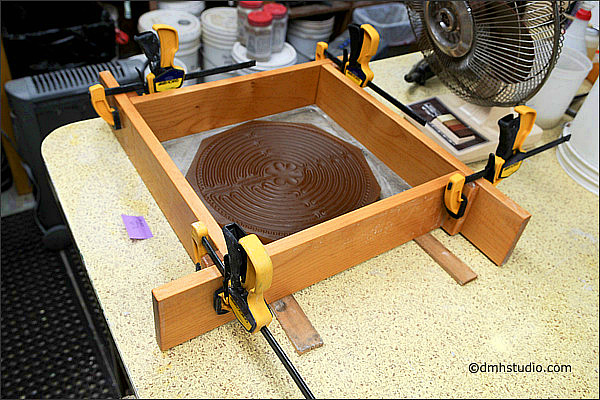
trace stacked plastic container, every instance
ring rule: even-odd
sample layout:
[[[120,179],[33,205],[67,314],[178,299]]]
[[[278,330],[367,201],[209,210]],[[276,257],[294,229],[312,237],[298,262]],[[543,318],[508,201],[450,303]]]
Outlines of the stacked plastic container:
[[[207,69],[225,65],[229,65],[233,63],[231,53],[234,45],[237,40],[237,13],[236,8],[230,7],[214,7],[206,10],[201,14],[202,28],[202,43],[203,69]],[[235,73],[231,72],[204,77],[205,81],[213,81],[227,78],[235,76]]]
[[[267,71],[290,66],[296,64],[297,53],[293,47],[289,43],[285,43],[281,52],[273,53],[268,61],[262,62],[258,61],[254,67],[242,69],[236,71],[237,75],[245,75],[257,72]],[[233,47],[232,53],[233,63],[239,63],[251,60],[247,57],[246,48],[238,42]]]
[[[297,50],[297,63],[303,63],[313,60],[316,46],[319,41],[324,41],[328,42],[333,30],[335,17],[331,17],[323,20],[303,20],[297,19],[290,21],[287,36],[287,41]]]
[[[234,44],[231,55],[234,63],[238,63],[255,60],[256,66],[235,71],[237,75],[245,75],[257,72],[266,71],[295,65],[297,58],[297,53],[293,46],[285,42],[287,29],[288,11],[285,5],[277,3],[265,3],[258,1],[245,1],[238,3],[238,27],[246,32],[239,31],[238,36],[239,41]],[[257,42],[260,38],[264,42],[265,37],[250,37],[257,34],[254,30],[261,26],[250,26],[254,20],[264,19],[265,15],[269,16],[270,23],[268,29],[271,35],[269,43],[270,55],[266,55],[261,49],[260,56],[257,52]],[[261,43],[261,47],[268,43]],[[245,39],[246,45],[242,44]]]

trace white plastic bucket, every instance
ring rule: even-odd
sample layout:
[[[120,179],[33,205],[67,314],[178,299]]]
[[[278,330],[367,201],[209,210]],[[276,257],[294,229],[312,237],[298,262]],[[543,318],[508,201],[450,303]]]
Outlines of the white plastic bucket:
[[[272,70],[287,67],[296,64],[297,54],[293,46],[288,43],[284,43],[283,50],[272,54],[268,61],[263,62],[257,61],[255,66],[238,70],[234,73],[238,75],[245,75],[257,72]],[[240,42],[236,42],[233,47],[231,55],[234,63],[242,63],[250,60],[247,56],[246,51],[246,47],[242,46]]]
[[[580,86],[592,67],[591,61],[582,53],[568,47],[563,47],[559,58],[547,81],[536,95],[526,103],[537,111],[536,124],[544,129],[550,129],[556,126],[560,121]]]
[[[231,54],[233,46],[237,39],[237,13],[236,8],[230,7],[214,7],[203,12],[201,16],[202,26],[202,43],[203,69],[213,68],[225,65],[232,64],[232,59]],[[204,81],[212,81],[229,77],[236,75],[232,73],[227,73],[204,77]]]
[[[179,11],[183,11],[188,12],[194,15],[199,19],[206,6],[205,1],[178,1],[164,0],[162,1],[158,1],[157,4],[158,9],[165,9]]]
[[[287,40],[295,49],[297,53],[297,59],[296,63],[303,63],[314,59],[316,46],[319,41],[327,41],[331,35],[335,18],[333,17],[322,21],[316,20],[292,20],[289,25],[287,35]]]
[[[330,34],[326,34],[310,38],[295,35],[293,32],[288,31],[287,38],[288,42],[294,47],[297,53],[297,63],[302,63],[310,61],[314,59],[315,49],[316,51],[316,46],[319,41],[328,41]]]
[[[178,31],[179,47],[176,56],[186,65],[190,72],[195,71],[199,69],[199,57],[201,29],[201,23],[196,16],[188,12],[166,9],[158,9],[146,13],[141,16],[138,21],[138,31],[141,32],[152,30],[152,25],[159,23],[170,25]]]
[[[578,183],[588,190],[597,195],[599,194],[599,122],[598,118],[599,100],[599,92],[598,81],[597,79],[592,88],[573,121],[565,126],[564,134],[572,133],[571,139],[567,142],[558,146],[557,153],[557,157],[560,164],[567,174]]]

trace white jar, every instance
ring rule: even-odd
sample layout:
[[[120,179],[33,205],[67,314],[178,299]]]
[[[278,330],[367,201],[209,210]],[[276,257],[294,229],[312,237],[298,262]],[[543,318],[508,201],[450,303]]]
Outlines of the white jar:
[[[254,11],[258,11],[262,10],[263,5],[263,1],[239,1],[237,7],[237,39],[242,45],[246,46],[247,36],[246,26],[245,26],[248,14]]]
[[[263,10],[271,14],[273,18],[272,53],[274,53],[282,51],[286,38],[288,19],[288,12],[287,7],[282,4],[274,3],[269,3],[263,6]]]
[[[246,21],[247,39],[247,57],[259,61],[269,61],[272,51],[271,45],[273,29],[272,23],[273,17],[268,12],[262,11],[254,11],[249,14]]]

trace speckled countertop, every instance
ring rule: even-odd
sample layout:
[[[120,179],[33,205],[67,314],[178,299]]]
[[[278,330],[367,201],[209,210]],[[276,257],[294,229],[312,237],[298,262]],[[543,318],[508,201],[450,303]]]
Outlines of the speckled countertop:
[[[598,397],[598,276],[599,198],[571,180],[558,163],[553,149],[528,160],[515,175],[500,184],[499,188],[533,215],[509,261],[502,268],[493,264],[461,236],[450,237],[439,229],[432,233],[480,276],[462,288],[412,241],[296,293],[295,297],[324,340],[324,346],[298,357],[276,320],[269,327],[316,396],[322,398],[474,397]],[[138,398],[299,398],[301,394],[261,335],[248,336],[235,321],[162,353],[155,342],[151,289],[192,272],[195,267],[107,125],[99,118],[60,127],[45,139],[42,150],[53,184]],[[446,90],[434,78],[426,87],[408,88],[402,77],[420,56],[416,54],[372,62],[377,84],[408,103]],[[469,373],[470,362],[493,364],[571,365],[571,372],[545,373]],[[121,220],[121,214],[144,215],[154,235],[150,240],[130,241]],[[560,128],[543,133],[547,141],[558,136]]]

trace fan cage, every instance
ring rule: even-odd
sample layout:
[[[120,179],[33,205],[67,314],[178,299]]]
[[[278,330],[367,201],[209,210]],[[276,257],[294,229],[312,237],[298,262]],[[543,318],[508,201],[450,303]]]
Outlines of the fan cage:
[[[473,39],[469,52],[460,57],[454,57],[444,52],[436,42],[428,28],[425,13],[425,7],[444,7],[445,2],[407,1],[410,20],[418,46],[431,68],[444,84],[465,101],[484,106],[513,106],[522,104],[535,95],[547,79],[559,56],[562,46],[565,20],[564,13],[570,2],[538,1],[469,1],[461,2],[469,12],[472,21]],[[461,29],[472,29],[468,25]],[[448,6],[453,7],[457,2]]]

